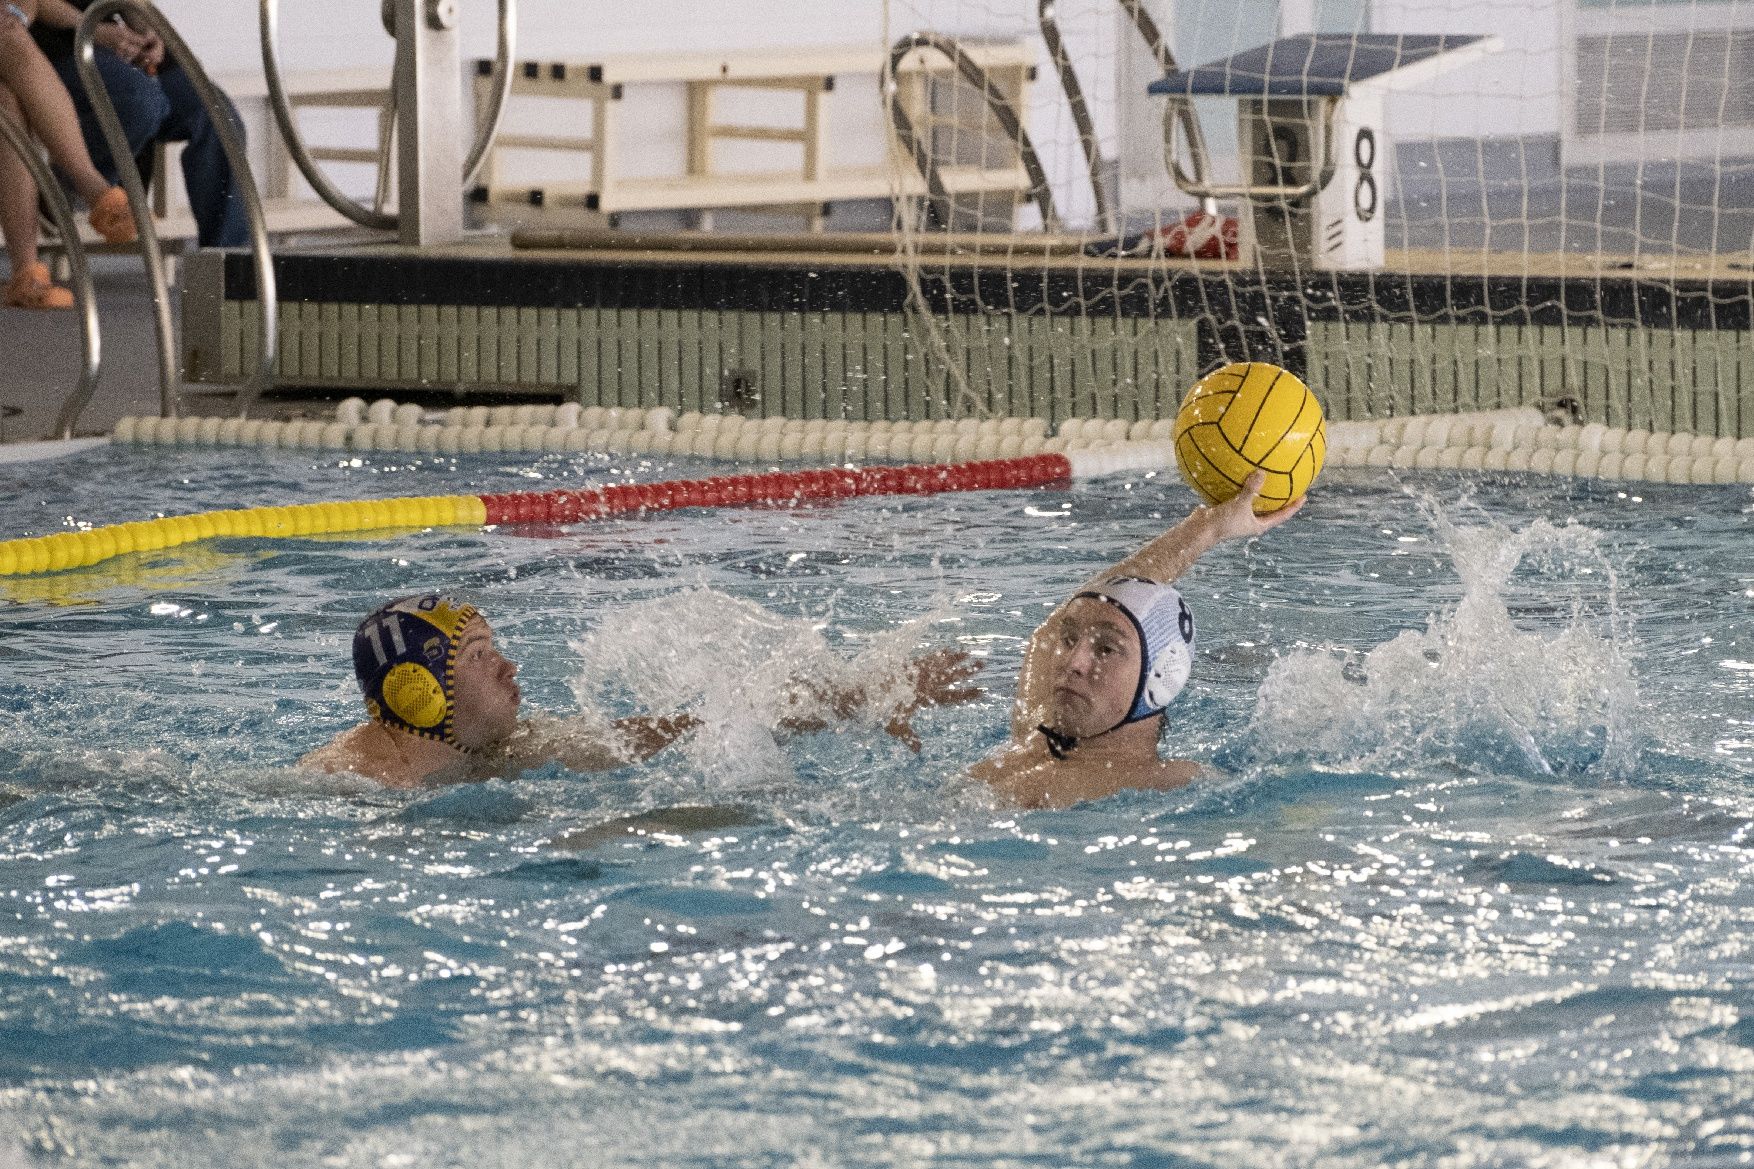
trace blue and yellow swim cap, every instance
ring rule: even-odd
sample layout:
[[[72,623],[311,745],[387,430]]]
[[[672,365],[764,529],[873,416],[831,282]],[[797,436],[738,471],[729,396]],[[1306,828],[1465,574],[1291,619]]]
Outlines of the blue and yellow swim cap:
[[[455,745],[453,689],[455,663],[463,630],[478,614],[476,607],[437,593],[394,600],[372,613],[359,626],[353,640],[354,669],[372,719],[414,734]]]

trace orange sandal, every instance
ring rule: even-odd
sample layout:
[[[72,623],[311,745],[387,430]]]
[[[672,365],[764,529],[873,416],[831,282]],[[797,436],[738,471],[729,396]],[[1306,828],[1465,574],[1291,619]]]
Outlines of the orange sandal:
[[[113,186],[91,206],[89,221],[94,230],[110,244],[124,244],[134,242],[137,238],[137,231],[125,189]]]
[[[75,302],[71,290],[53,284],[47,265],[37,263],[14,274],[4,289],[4,302],[6,306],[37,310],[64,310],[73,308]]]

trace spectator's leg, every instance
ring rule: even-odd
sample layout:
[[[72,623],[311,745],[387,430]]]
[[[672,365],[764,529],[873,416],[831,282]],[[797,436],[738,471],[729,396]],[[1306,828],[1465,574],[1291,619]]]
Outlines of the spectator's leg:
[[[38,225],[36,186],[29,171],[6,140],[0,138],[0,233],[4,234],[6,249],[11,262],[11,271],[14,276],[33,268],[38,261],[37,249]],[[0,109],[22,125],[22,114],[17,100],[9,89],[0,84]]]
[[[0,21],[0,84],[6,85],[16,97],[31,130],[43,142],[53,160],[81,198],[94,205],[114,186],[95,167],[80,133],[80,125],[67,91],[24,27],[13,20]]]
[[[205,247],[238,247],[248,243],[248,226],[244,201],[219,136],[186,73],[181,68],[167,68],[158,76],[171,112],[162,132],[166,139],[186,142],[181,158],[185,184],[197,224],[199,244]],[[241,143],[244,132],[241,121],[228,99],[225,112]]]
[[[95,64],[127,137],[131,156],[137,156],[161,133],[170,113],[170,103],[157,79],[150,77],[105,48],[97,46],[94,53]],[[108,144],[73,57],[57,55],[50,62],[71,97],[78,116],[79,128],[98,170],[113,185],[119,178]]]
[[[54,285],[38,257],[37,188],[30,172],[6,139],[0,139],[0,225],[11,264],[10,277],[0,298],[6,305],[37,309],[64,309],[72,306],[73,298],[68,290]],[[22,124],[22,110],[11,90],[0,84],[0,109]]]

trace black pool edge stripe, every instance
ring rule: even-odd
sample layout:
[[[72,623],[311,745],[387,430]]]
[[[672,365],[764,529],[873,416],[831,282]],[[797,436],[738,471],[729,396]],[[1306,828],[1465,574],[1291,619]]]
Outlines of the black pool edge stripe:
[[[1317,272],[1302,276],[1177,268],[1140,275],[1095,265],[1079,270],[995,267],[921,271],[919,279],[929,305],[951,315],[1022,313],[1038,316],[1160,318],[1213,322],[1212,351],[1296,368],[1285,359],[1305,346],[1309,323],[1328,322],[1560,326],[1621,325],[1663,330],[1750,330],[1753,298],[1749,281],[1696,279],[1659,284],[1638,276],[1499,277]],[[905,312],[907,287],[899,270],[826,264],[722,263],[643,265],[591,260],[335,255],[276,256],[276,278],[281,301],[708,311]],[[255,280],[247,253],[225,254],[225,300],[254,300]]]

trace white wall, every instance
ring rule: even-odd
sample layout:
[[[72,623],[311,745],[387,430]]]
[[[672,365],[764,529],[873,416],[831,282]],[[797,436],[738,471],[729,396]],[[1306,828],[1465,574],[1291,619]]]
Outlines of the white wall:
[[[521,58],[575,58],[604,53],[686,51],[801,45],[870,43],[875,53],[896,36],[923,27],[960,36],[1023,38],[1034,44],[1041,68],[1028,117],[1063,215],[1071,224],[1087,220],[1092,205],[1074,127],[1036,30],[1036,0],[652,0],[638,5],[570,0],[520,0]],[[1560,0],[1367,0],[1372,31],[1496,33],[1506,42],[1502,52],[1391,101],[1389,135],[1399,140],[1556,134],[1560,120]],[[1061,0],[1061,16],[1108,156],[1125,155],[1131,197],[1175,199],[1165,184],[1145,181],[1162,167],[1155,111],[1143,108],[1144,61],[1122,61],[1135,55],[1131,30],[1122,27],[1114,0]],[[281,0],[285,68],[376,66],[388,73],[391,51],[374,0]],[[246,0],[158,0],[161,7],[215,72],[259,71],[257,5]],[[1253,25],[1271,21],[1276,5],[1262,0],[1151,0],[1184,56],[1194,64],[1216,51],[1247,47],[1224,39],[1244,9],[1261,17],[1230,38],[1256,44],[1262,37]],[[644,133],[623,147],[628,174],[665,173],[680,168],[682,118],[679,92],[642,95]],[[851,90],[837,94],[835,163],[860,164],[881,156],[885,127],[873,78],[848,79]],[[494,0],[462,0],[465,53],[480,57],[492,53]],[[1300,0],[1320,25],[1361,20],[1366,0]],[[344,125],[341,136],[370,135],[364,122]],[[790,107],[775,105],[776,119]]]
[[[880,42],[882,6],[875,3],[810,3],[803,0],[644,0],[638,5],[570,0],[521,0],[519,22],[524,37],[521,55],[554,57],[599,53],[689,51],[758,46]],[[288,67],[337,67],[389,62],[390,52],[375,0],[280,0],[281,20]],[[198,54],[217,70],[245,68],[258,61],[257,5],[249,0],[157,0]],[[460,0],[466,52],[484,57],[492,52],[495,0]]]
[[[576,59],[600,54],[711,51],[762,47],[869,44],[878,63],[887,45],[906,32],[927,28],[959,36],[1033,39],[1042,69],[1027,119],[1036,133],[1060,203],[1073,220],[1088,214],[1090,202],[1069,117],[1036,32],[1034,0],[1011,0],[990,6],[954,0],[828,0],[647,0],[639,5],[565,0],[519,0],[519,58]],[[282,62],[286,70],[364,66],[390,68],[391,44],[381,27],[376,0],[281,0]],[[158,0],[161,7],[214,73],[260,71],[256,4],[243,0]],[[628,176],[674,173],[681,168],[683,113],[680,86],[669,92],[629,93],[629,119],[643,127],[622,144],[618,164]],[[882,160],[887,132],[874,71],[869,76],[844,79],[834,96],[832,164],[865,165]],[[484,58],[494,51],[495,0],[461,0],[465,55]],[[306,127],[318,140],[369,139],[370,127],[364,119],[318,113],[306,115]],[[1067,30],[1076,51],[1087,51],[1093,29],[1098,39],[1113,36],[1107,0],[1098,22]],[[555,115],[536,107],[518,111],[515,102],[507,125],[521,129]],[[765,105],[776,124],[795,120],[796,100],[776,96]],[[741,95],[735,112],[762,120],[764,95]],[[339,173],[336,179],[357,195],[370,183],[356,174]],[[264,133],[267,122],[244,111],[252,134]]]
[[[620,53],[663,53],[778,46],[870,43],[876,62],[883,34],[881,5],[729,0],[709,4],[677,0],[650,0],[637,6],[557,0],[519,0],[517,53],[520,59],[557,60]],[[382,27],[378,0],[280,0],[281,60],[285,71],[355,67],[381,69],[388,84],[394,47]],[[257,4],[246,0],[159,0],[159,5],[213,73],[261,73]],[[682,90],[642,87],[628,95],[630,133],[616,152],[620,173],[631,176],[677,173],[684,165]],[[846,92],[836,95],[832,164],[867,165],[881,161],[884,142],[875,72],[865,78],[847,78]],[[363,113],[316,110],[301,115],[307,138],[315,145],[369,145],[375,142],[373,121]],[[515,101],[508,112],[507,129],[565,134],[585,133],[582,105]],[[465,57],[489,57],[495,49],[496,0],[460,0]],[[795,125],[799,116],[795,96],[740,94],[725,102],[726,114],[750,114],[750,120]],[[549,179],[587,164],[583,155],[567,159],[510,157],[505,177],[515,181],[524,170]],[[356,198],[368,195],[373,181],[368,167],[342,164],[331,168],[331,178]],[[246,103],[243,113],[256,161],[261,162],[260,142],[270,127],[265,108]],[[754,168],[785,165],[797,152],[756,143]]]
[[[1401,141],[1458,138],[1557,135],[1561,124],[1561,0],[1373,0],[1373,32],[1496,34],[1504,48],[1484,59],[1441,76],[1411,92],[1395,94],[1389,104],[1387,118],[1389,137]]]

